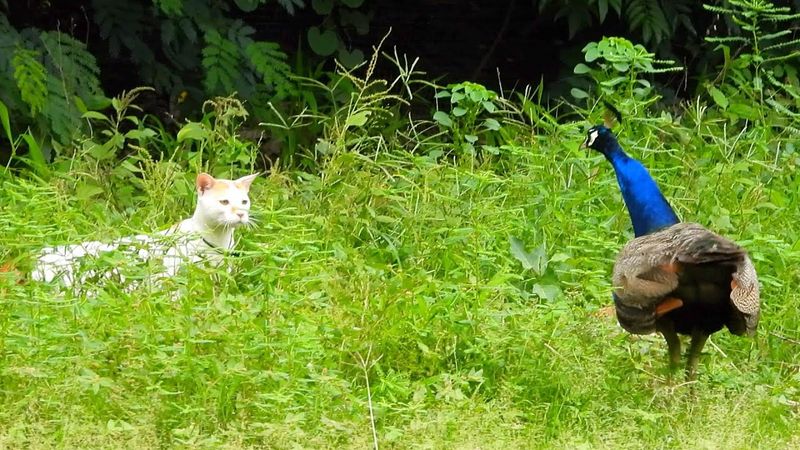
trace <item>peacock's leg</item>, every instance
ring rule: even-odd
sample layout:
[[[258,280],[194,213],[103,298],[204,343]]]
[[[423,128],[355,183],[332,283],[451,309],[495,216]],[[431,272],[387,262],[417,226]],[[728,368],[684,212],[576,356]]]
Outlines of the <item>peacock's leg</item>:
[[[674,328],[674,324],[669,320],[661,320],[658,326],[658,330],[665,338],[668,348],[670,367],[670,373],[674,372],[680,364],[681,350],[681,344],[677,333]]]
[[[695,329],[692,333],[691,342],[688,357],[686,372],[687,379],[691,381],[696,378],[696,371],[700,355],[709,335],[701,330]]]

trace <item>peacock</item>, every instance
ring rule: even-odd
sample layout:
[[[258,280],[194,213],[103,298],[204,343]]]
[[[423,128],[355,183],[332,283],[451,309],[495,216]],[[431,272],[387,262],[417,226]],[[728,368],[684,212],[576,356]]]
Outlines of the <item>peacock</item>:
[[[756,271],[745,249],[728,239],[712,232],[698,224],[681,222],[647,170],[641,163],[625,153],[608,126],[598,125],[589,129],[583,146],[601,152],[613,166],[621,193],[633,226],[635,237],[625,245],[616,258],[613,273],[613,298],[618,322],[626,331],[637,334],[661,333],[667,342],[671,373],[680,365],[681,349],[679,334],[691,336],[686,372],[688,380],[694,380],[700,354],[709,336],[725,327],[734,335],[752,335],[756,331],[760,313],[759,286]]]

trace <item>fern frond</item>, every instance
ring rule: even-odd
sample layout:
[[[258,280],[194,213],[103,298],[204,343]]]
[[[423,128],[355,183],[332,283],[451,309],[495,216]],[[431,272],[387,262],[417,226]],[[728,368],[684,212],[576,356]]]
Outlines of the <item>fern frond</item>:
[[[787,41],[764,47],[761,50],[763,53],[770,52],[770,51],[787,47],[800,45],[800,39],[792,39],[794,40]]]
[[[50,75],[47,79],[47,107],[43,114],[49,126],[49,128],[57,138],[57,140],[63,143],[70,142],[80,130],[82,124],[80,118],[80,114],[74,102],[70,101],[70,94],[60,80]]]
[[[47,75],[45,68],[38,60],[41,56],[38,51],[25,49],[20,47],[15,50],[12,62],[14,69],[14,76],[23,101],[30,106],[31,116],[35,116],[44,109],[47,96],[47,89],[46,85]]]
[[[15,28],[11,26],[4,14],[0,14],[0,49],[11,49],[18,45],[20,41],[20,37]],[[0,51],[0,74],[4,73],[11,68],[11,64],[12,52],[8,51]]]
[[[253,43],[252,35],[255,33],[255,29],[254,29],[240,20],[236,20],[228,27],[227,36],[228,40],[236,44],[240,48],[244,48]]]
[[[791,30],[782,30],[777,32],[763,35],[759,37],[760,42],[761,41],[767,41],[777,39],[793,33],[793,31]]]
[[[641,29],[642,35],[645,42],[657,44],[671,34],[669,24],[659,3],[657,0],[631,0],[628,6],[627,12],[630,20],[629,24],[630,30]]]
[[[722,37],[707,37],[704,39],[708,42],[721,44],[732,43],[736,43],[749,44],[750,40],[744,37],[736,36],[726,36]]]
[[[294,84],[290,78],[292,72],[290,67],[287,63],[288,56],[282,51],[277,43],[269,42],[254,42],[244,50],[255,72],[260,76],[261,80],[269,90],[274,92],[280,97],[296,92]]]
[[[735,14],[734,10],[727,8],[703,3],[703,8],[707,10],[721,15],[730,16]]]
[[[800,57],[800,51],[795,51],[793,52],[788,54],[775,56],[773,57],[765,58],[763,62],[766,63],[770,63],[788,60],[790,59],[794,59]]]
[[[239,70],[241,64],[239,51],[239,47],[231,41],[223,37],[214,29],[209,29],[205,34],[205,39],[206,45],[202,51],[203,58],[202,63],[205,70],[204,84],[208,92],[229,94],[235,92],[238,81],[241,77]]]
[[[82,97],[87,98],[102,94],[99,79],[100,71],[94,56],[88,51],[83,43],[65,34],[57,32],[41,32],[40,37],[41,41],[47,52],[48,56],[46,60],[49,72],[62,78],[68,89]]]
[[[121,57],[123,47],[129,51],[132,59],[142,67],[152,63],[155,58],[151,49],[144,41],[142,37],[150,35],[152,26],[147,26],[150,21],[145,14],[148,10],[135,2],[124,2],[113,0],[93,0],[92,5],[95,12],[94,19],[99,27],[101,37],[107,41],[109,46],[109,51],[113,57]]]
[[[779,89],[783,92],[789,95],[792,99],[796,101],[800,100],[800,94],[796,86],[782,82],[774,77],[772,73],[767,72],[766,77],[771,84],[775,87]]]
[[[167,15],[177,16],[182,15],[183,11],[183,0],[153,0],[154,5]]]
[[[119,57],[123,47],[128,47],[131,42],[142,34],[141,18],[140,16],[139,7],[129,4],[129,2],[118,2],[111,0],[93,0],[92,4],[94,12],[94,21],[98,24],[100,32],[100,36],[107,41],[111,56],[115,57]],[[123,44],[123,39],[127,39],[127,45]]]

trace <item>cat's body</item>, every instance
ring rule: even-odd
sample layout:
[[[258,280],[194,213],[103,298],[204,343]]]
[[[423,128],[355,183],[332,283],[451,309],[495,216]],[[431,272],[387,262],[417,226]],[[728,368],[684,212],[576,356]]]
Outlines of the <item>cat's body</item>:
[[[145,262],[157,261],[157,269],[153,274],[154,278],[173,277],[183,265],[204,262],[217,266],[222,262],[224,253],[232,249],[235,244],[233,234],[236,227],[249,224],[249,188],[257,173],[235,180],[215,179],[208,174],[202,173],[197,176],[196,184],[198,196],[197,205],[193,216],[167,229],[152,235],[138,235],[119,239],[108,243],[94,241],[44,248],[38,255],[31,276],[34,280],[49,282],[57,281],[65,287],[79,287],[88,280],[99,276],[103,278],[122,277],[112,268],[101,274],[86,265],[91,263],[90,258],[99,258],[110,252],[119,251]]]

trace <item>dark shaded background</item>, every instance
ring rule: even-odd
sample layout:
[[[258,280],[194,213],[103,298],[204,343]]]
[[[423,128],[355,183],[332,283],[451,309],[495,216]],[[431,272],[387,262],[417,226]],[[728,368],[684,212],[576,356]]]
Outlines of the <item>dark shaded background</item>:
[[[574,66],[581,58],[580,49],[588,42],[599,40],[603,36],[628,36],[627,27],[619,21],[615,13],[609,13],[604,23],[585,30],[570,38],[565,20],[553,22],[552,10],[541,13],[534,0],[405,0],[367,0],[362,9],[370,14],[370,32],[365,36],[344,36],[348,43],[367,52],[391,29],[384,49],[396,47],[411,58],[420,57],[419,67],[431,78],[442,77],[441,82],[476,81],[496,89],[501,81],[505,89],[538,83],[543,78],[551,95],[566,92],[564,88]],[[136,72],[124,58],[112,59],[108,56],[96,25],[92,21],[93,14],[91,2],[10,0],[8,14],[10,22],[19,29],[29,26],[66,32],[88,44],[90,50],[99,58],[104,88],[109,95],[144,84],[136,78]],[[288,53],[294,54],[301,45],[306,56],[311,53],[305,43],[305,32],[311,26],[321,24],[322,18],[308,5],[291,16],[276,2],[269,2],[252,13],[234,13],[257,30],[257,38],[279,42]],[[691,65],[696,56],[686,45],[687,38],[674,38],[671,47],[659,49],[660,55],[675,57],[684,65]],[[697,30],[707,30],[715,18],[709,14],[702,14],[694,19]],[[683,85],[672,75],[674,89],[691,92],[691,86]],[[159,50],[158,36],[153,36],[152,49]]]

